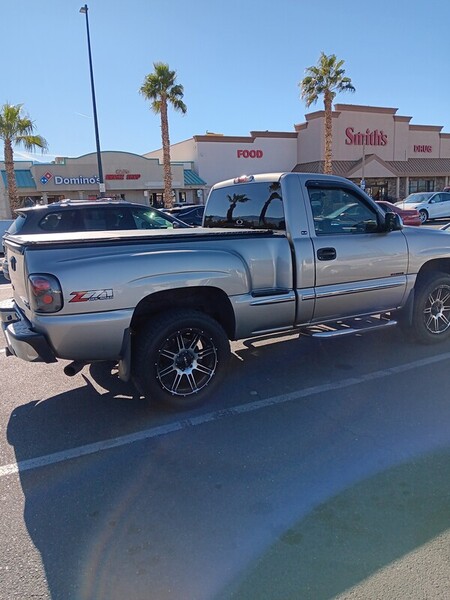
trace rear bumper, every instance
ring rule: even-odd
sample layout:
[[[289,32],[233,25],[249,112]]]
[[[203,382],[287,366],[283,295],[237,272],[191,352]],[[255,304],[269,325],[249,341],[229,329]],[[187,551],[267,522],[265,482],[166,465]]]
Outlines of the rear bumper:
[[[58,359],[88,362],[123,359],[127,348],[131,318],[133,313],[132,309],[69,315],[34,315],[32,325],[13,299],[0,302],[0,323],[6,340],[7,352],[29,362],[54,362]]]
[[[43,334],[33,331],[29,322],[19,310],[13,300],[0,301],[0,323],[6,342],[6,350],[7,354],[15,356],[29,362],[42,362],[49,363],[56,362],[56,358],[53,351],[46,338]]]

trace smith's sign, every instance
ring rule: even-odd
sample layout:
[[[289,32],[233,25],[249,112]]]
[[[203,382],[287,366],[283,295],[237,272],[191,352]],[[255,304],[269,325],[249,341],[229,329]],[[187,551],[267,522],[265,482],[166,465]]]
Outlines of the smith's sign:
[[[388,137],[383,131],[377,129],[372,131],[368,129],[364,132],[355,132],[353,127],[348,127],[345,131],[346,138],[344,143],[347,145],[354,145],[377,146],[383,146],[387,145]]]

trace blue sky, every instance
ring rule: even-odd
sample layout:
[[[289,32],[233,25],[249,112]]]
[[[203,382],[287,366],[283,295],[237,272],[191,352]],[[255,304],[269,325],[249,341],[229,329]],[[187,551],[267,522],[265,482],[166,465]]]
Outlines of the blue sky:
[[[321,52],[332,53],[345,60],[346,73],[352,80],[357,92],[337,96],[337,102],[398,108],[398,114],[413,117],[413,124],[442,125],[450,134],[450,2],[446,0],[428,0],[420,3],[403,0],[368,2],[353,0],[310,2],[298,0],[89,0],[88,7],[101,149],[126,151],[141,154],[161,147],[160,121],[138,91],[146,74],[152,72],[154,61],[167,62],[177,73],[177,82],[184,86],[187,115],[170,112],[170,136],[172,144],[208,131],[232,135],[248,135],[251,130],[292,131],[295,123],[303,122],[307,109],[299,97],[298,83],[305,75],[305,68],[316,63]],[[0,102],[21,103],[35,123],[37,132],[48,140],[50,160],[54,156],[78,156],[95,151],[95,142],[86,37],[85,16],[78,12],[85,0],[2,0],[1,5],[2,32],[0,36],[1,67]]]

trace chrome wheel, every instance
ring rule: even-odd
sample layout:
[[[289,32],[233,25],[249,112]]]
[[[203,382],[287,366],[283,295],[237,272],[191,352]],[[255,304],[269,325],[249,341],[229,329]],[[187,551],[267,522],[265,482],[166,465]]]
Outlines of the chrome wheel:
[[[428,296],[426,302],[423,312],[425,326],[429,333],[436,335],[440,335],[448,330],[450,326],[450,286],[442,284],[431,291]]]
[[[199,392],[209,383],[216,371],[218,361],[217,350],[211,337],[209,337],[200,329],[187,328],[178,331],[166,339],[159,351],[155,365],[157,378],[164,389],[174,395],[184,396]]]
[[[132,364],[131,373],[132,379],[141,394],[151,402],[158,401],[167,407],[184,410],[199,405],[210,396],[225,376],[230,354],[230,345],[227,335],[221,325],[210,316],[193,309],[172,309],[154,316],[147,321],[144,327],[135,330],[132,351]]]
[[[420,210],[419,213],[420,219],[422,224],[426,222],[428,218],[428,213],[424,210]]]

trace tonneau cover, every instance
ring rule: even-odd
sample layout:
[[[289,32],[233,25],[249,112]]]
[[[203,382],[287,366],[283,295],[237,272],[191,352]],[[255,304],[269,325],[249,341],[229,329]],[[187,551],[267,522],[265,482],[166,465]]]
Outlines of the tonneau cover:
[[[95,231],[60,233],[52,233],[23,235],[19,234],[7,237],[4,242],[25,246],[63,244],[69,243],[73,245],[95,242],[103,243],[116,241],[121,242],[130,242],[148,240],[186,240],[210,237],[232,237],[255,236],[274,235],[271,230],[212,228],[197,227],[190,229],[144,230],[102,231]]]

